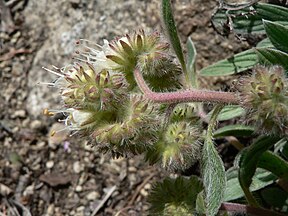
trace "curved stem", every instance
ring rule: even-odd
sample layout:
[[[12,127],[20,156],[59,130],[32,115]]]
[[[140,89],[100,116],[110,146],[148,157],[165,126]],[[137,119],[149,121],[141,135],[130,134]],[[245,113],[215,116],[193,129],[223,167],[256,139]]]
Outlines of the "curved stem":
[[[204,90],[185,90],[174,92],[170,92],[160,93],[152,92],[148,86],[147,85],[139,69],[135,69],[134,72],[134,77],[138,86],[143,93],[144,93],[146,97],[154,102],[159,103],[172,103],[195,102],[200,102],[230,104],[239,104],[239,100],[237,98],[235,94],[227,92],[208,91]]]

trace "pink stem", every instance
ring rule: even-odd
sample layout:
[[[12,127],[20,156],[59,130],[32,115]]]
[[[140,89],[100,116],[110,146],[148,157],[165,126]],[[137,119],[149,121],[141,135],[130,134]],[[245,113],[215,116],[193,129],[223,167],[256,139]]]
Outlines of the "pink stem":
[[[154,102],[159,103],[171,103],[194,102],[205,102],[220,103],[235,104],[239,104],[239,102],[235,94],[227,92],[208,91],[204,90],[184,90],[176,92],[170,92],[160,93],[152,92],[148,86],[147,85],[139,69],[135,69],[134,72],[134,76],[140,90],[144,93],[146,97]]]

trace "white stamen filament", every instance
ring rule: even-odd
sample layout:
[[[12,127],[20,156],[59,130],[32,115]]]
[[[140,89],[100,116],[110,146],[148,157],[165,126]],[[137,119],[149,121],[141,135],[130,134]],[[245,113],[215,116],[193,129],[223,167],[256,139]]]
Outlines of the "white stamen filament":
[[[63,77],[64,79],[64,75],[57,72],[44,67],[42,67],[43,69],[47,71],[60,77]]]

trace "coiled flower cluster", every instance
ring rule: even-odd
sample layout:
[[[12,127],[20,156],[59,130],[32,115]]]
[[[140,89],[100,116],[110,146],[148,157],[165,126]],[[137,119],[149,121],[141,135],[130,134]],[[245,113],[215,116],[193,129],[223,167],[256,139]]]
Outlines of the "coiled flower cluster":
[[[244,78],[241,82],[240,95],[241,100],[243,105],[249,109],[248,114],[248,121],[256,123],[255,124],[258,132],[262,132],[268,134],[273,134],[288,135],[288,82],[282,67],[276,66],[268,68],[261,66],[256,67],[252,76]]]
[[[165,168],[180,169],[188,168],[197,158],[197,151],[200,151],[199,131],[181,118],[168,125],[165,123],[167,116],[165,112],[167,106],[154,104],[143,96],[138,89],[132,72],[138,68],[150,87],[156,91],[167,91],[181,87],[181,71],[179,66],[169,54],[169,44],[162,39],[158,33],[146,34],[142,30],[132,34],[116,39],[111,42],[105,41],[103,46],[95,45],[85,40],[78,40],[77,62],[64,68],[53,70],[45,69],[59,76],[58,80],[52,84],[60,89],[65,108],[58,111],[49,110],[45,113],[64,112],[67,116],[65,121],[68,128],[90,138],[99,151],[110,154],[115,157],[137,154],[147,151],[157,152],[158,159]],[[178,106],[178,110],[180,113],[182,108]]]

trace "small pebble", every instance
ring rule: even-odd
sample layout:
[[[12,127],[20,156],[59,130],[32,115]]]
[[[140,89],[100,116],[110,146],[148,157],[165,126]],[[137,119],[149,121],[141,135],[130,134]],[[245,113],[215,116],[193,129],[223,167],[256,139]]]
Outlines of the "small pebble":
[[[34,184],[27,186],[24,192],[23,193],[24,196],[27,196],[35,194],[34,193],[35,188]]]
[[[75,189],[76,192],[81,192],[83,189],[81,185],[77,185]]]
[[[80,213],[84,213],[85,207],[86,206],[79,206],[76,210],[76,211],[78,214],[77,215],[81,216],[80,215],[84,215],[82,214],[79,215],[79,212]]]
[[[47,209],[46,215],[49,216],[53,216],[54,214],[55,207],[54,204],[50,204]]]
[[[94,191],[91,192],[86,195],[86,198],[91,201],[93,201],[100,197],[100,194],[98,192]]]
[[[131,167],[133,166],[129,167],[128,166],[128,171],[133,173],[137,172],[137,171],[136,167]]]
[[[77,174],[79,174],[82,170],[83,172],[84,168],[83,164],[80,163],[80,161],[77,161],[73,163],[73,171]]]
[[[150,183],[147,183],[144,187],[144,189],[149,190],[153,187],[152,186]]]
[[[46,164],[46,168],[51,169],[54,165],[54,161],[47,161]]]
[[[11,117],[14,118],[25,118],[26,114],[26,111],[24,110],[16,110],[12,115]]]
[[[145,197],[148,196],[148,192],[143,188],[142,190],[141,188],[140,194]]]
[[[44,141],[40,141],[42,142],[37,143],[37,147],[40,148],[44,148],[46,146],[46,142]]]
[[[42,122],[38,120],[35,120],[31,122],[30,125],[31,129],[35,130],[39,130],[42,126]]]

